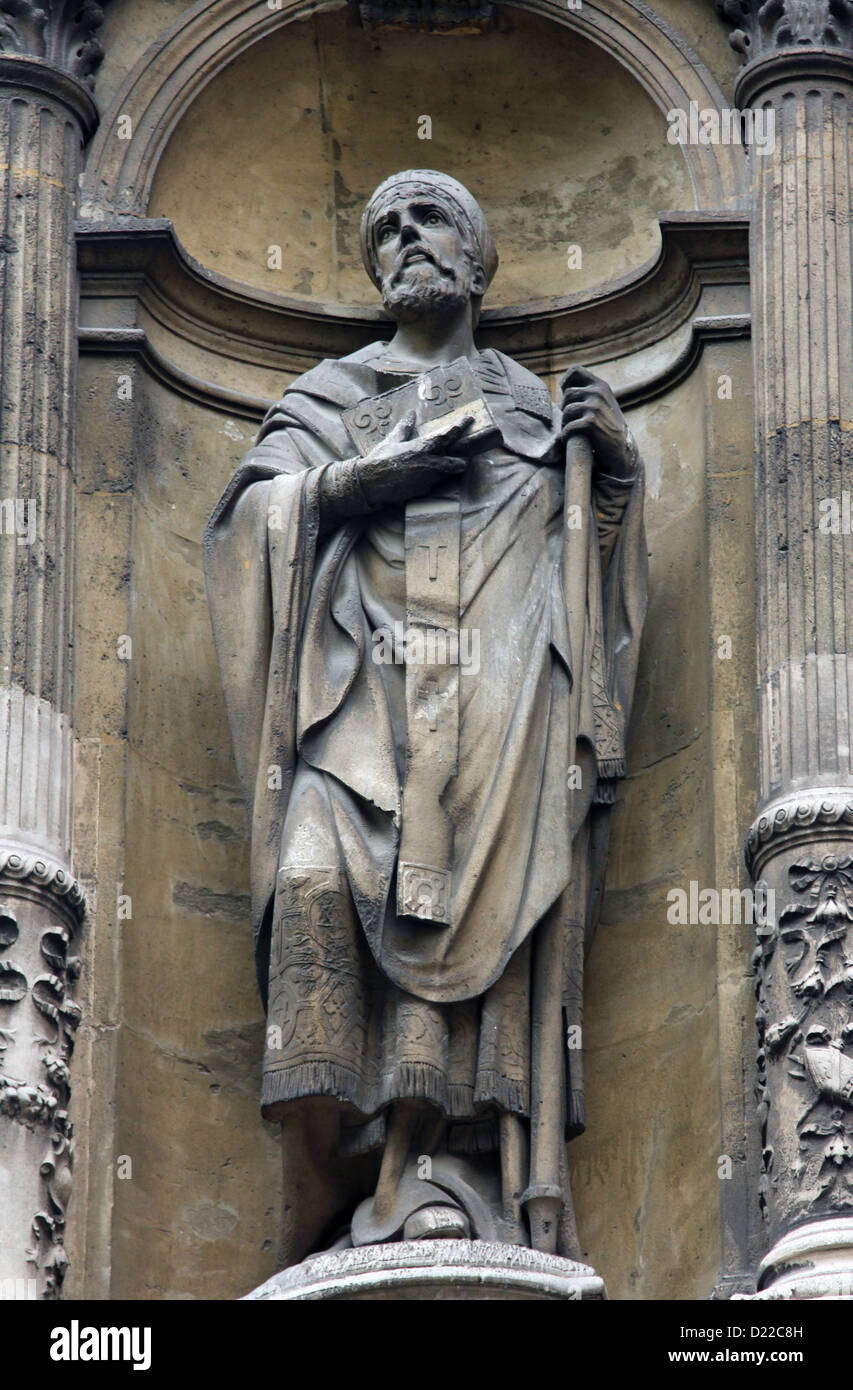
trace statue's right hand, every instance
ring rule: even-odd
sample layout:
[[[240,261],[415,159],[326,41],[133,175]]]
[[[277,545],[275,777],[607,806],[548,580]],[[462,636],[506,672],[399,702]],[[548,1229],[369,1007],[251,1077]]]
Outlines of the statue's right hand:
[[[384,439],[359,461],[359,477],[366,496],[373,506],[378,507],[410,499],[428,493],[442,478],[461,473],[467,465],[467,459],[452,452],[453,446],[462,441],[469,430],[473,417],[467,414],[462,421],[424,438],[416,436],[415,411],[407,412]]]

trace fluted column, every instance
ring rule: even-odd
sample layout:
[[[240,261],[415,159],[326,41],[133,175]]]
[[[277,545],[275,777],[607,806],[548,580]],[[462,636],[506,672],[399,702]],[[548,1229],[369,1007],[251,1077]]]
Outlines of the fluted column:
[[[92,0],[0,0],[0,616],[0,1295],[58,1297],[65,1268],[63,1235],[73,1159],[69,1104],[69,1061],[79,1012],[69,995],[77,970],[73,942],[84,915],[84,899],[71,867],[74,526],[74,454],[77,288],[73,224],[82,146],[97,119],[88,84],[101,52],[93,36],[104,15]]]
[[[772,890],[774,906],[758,929],[756,960],[759,1087],[764,1163],[760,1198],[767,1220],[769,1252],[758,1273],[761,1297],[853,1296],[853,763],[850,717],[853,706],[853,543],[848,506],[853,482],[853,302],[851,298],[851,123],[853,119],[853,3],[834,0],[718,0],[718,9],[737,25],[731,39],[747,58],[735,92],[738,107],[758,110],[776,127],[769,153],[751,150],[754,202],[751,252],[754,344],[759,761],[758,814],[747,838],[747,859],[754,878]]]

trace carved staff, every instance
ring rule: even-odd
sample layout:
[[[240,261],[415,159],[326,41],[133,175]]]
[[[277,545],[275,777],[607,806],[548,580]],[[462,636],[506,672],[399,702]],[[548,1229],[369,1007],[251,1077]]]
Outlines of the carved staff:
[[[592,447],[586,434],[570,435],[566,445],[566,470],[563,536],[563,574],[573,670],[572,724],[569,747],[574,748],[578,731],[583,671],[585,659],[586,619],[590,538],[589,534],[593,459]],[[580,526],[569,524],[576,517],[580,518]]]
[[[534,1019],[532,1042],[531,1151],[529,1186],[522,1199],[527,1212],[533,1249],[556,1252],[562,1208],[567,1194],[562,1178],[565,1170],[565,1116],[567,1073],[562,1032],[562,1002],[566,967],[567,925],[559,904],[540,928],[533,989]],[[588,437],[576,433],[567,440],[564,517],[563,578],[571,647],[573,678],[569,748],[573,750],[577,741],[583,680],[589,566],[591,485],[593,453]]]

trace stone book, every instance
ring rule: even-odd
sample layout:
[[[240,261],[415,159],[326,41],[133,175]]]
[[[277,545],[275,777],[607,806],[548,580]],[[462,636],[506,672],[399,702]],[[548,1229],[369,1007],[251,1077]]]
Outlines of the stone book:
[[[365,400],[343,412],[343,421],[357,449],[365,455],[385,438],[408,411],[415,410],[416,434],[420,437],[429,437],[473,415],[473,422],[463,440],[466,446],[474,442],[484,444],[498,436],[498,431],[488,405],[467,361],[462,357],[447,366],[440,366],[384,393]]]

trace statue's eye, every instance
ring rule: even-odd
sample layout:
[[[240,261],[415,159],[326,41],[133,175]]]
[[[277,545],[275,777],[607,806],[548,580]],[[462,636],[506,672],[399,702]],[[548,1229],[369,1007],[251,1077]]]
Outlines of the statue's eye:
[[[377,235],[377,240],[380,242],[387,240],[394,230],[393,226],[390,222],[386,222],[379,227]]]
[[[427,213],[424,219],[425,226],[438,226],[444,224],[444,219],[442,215],[435,211]]]

